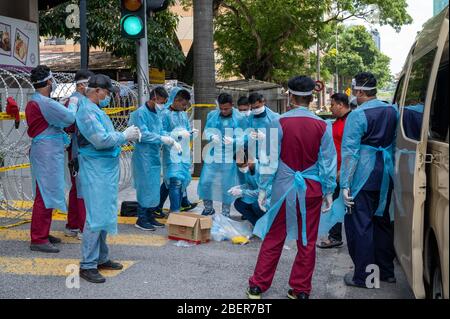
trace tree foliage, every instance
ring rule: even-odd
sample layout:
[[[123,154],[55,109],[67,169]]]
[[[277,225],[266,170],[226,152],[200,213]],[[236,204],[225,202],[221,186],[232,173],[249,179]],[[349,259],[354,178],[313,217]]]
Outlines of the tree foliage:
[[[87,11],[88,45],[91,47],[99,47],[119,57],[125,58],[130,66],[134,67],[136,59],[136,50],[135,41],[122,38],[120,31],[120,0],[97,0],[93,1],[87,1]],[[184,63],[184,56],[179,46],[177,46],[178,41],[175,32],[178,21],[178,16],[172,13],[168,9],[156,14],[153,20],[148,18],[148,41],[149,63],[150,66],[168,70],[172,70],[180,66]],[[39,12],[39,31],[41,36],[49,36],[62,37],[79,41],[79,29],[71,29],[67,28],[65,22],[68,14],[65,11],[67,4],[72,3],[78,4],[77,0],[70,0],[49,10]]]
[[[391,80],[391,75],[389,67],[390,58],[379,51],[371,35],[365,27],[361,25],[347,27],[339,26],[338,29],[337,50],[336,47],[336,37],[333,35],[322,41],[325,51],[325,55],[322,60],[324,67],[328,69],[330,73],[335,73],[336,69],[340,76],[341,88],[344,84],[346,87],[350,86],[351,80],[355,74],[361,71],[370,71],[375,75],[379,83],[379,88],[387,85]]]
[[[360,18],[372,23],[387,24],[398,30],[403,25],[411,22],[411,18],[406,11],[406,0],[326,0],[322,1],[310,0],[223,0],[220,4],[219,12],[215,20],[215,39],[221,67],[219,71],[222,75],[241,75],[247,78],[282,82],[289,76],[311,70],[309,49],[323,36],[329,26],[353,18]]]

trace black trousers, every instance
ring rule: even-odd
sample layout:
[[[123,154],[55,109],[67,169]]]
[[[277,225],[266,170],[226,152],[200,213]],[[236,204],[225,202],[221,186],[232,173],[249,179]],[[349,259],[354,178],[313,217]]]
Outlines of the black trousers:
[[[390,219],[389,210],[392,187],[388,193],[388,198],[385,210],[383,216],[376,216],[374,215],[379,203],[380,191],[369,191],[361,190],[354,199],[354,205],[352,214],[345,214],[345,225],[348,250],[355,267],[354,275],[353,279],[357,284],[364,285],[366,278],[370,273],[366,272],[366,266],[375,264],[379,267],[381,280],[394,277],[394,264],[395,252],[393,243],[394,235],[394,226]]]
[[[342,241],[342,223],[336,223],[329,231],[329,233],[328,238],[331,240]],[[340,191],[340,185],[338,184],[333,195],[333,200],[335,200],[339,197]]]
[[[235,200],[234,205],[237,211],[240,213],[254,226],[259,219],[261,217],[265,214],[264,213],[259,207],[258,203],[256,202],[252,204],[245,203],[241,198],[239,198]]]

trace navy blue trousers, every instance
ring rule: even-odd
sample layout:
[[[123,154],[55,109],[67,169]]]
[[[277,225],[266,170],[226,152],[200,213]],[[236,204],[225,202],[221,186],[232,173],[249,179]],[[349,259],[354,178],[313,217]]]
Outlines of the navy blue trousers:
[[[380,191],[367,191],[361,190],[355,198],[352,214],[346,214],[344,224],[346,232],[347,242],[349,253],[354,264],[355,268],[353,280],[360,285],[365,285],[366,278],[371,272],[365,272],[368,265],[375,264],[379,266],[381,280],[394,277],[394,262],[395,254],[393,242],[394,236],[394,227],[389,215],[389,207],[392,189],[390,189],[385,211],[383,216],[374,216],[379,203]]]

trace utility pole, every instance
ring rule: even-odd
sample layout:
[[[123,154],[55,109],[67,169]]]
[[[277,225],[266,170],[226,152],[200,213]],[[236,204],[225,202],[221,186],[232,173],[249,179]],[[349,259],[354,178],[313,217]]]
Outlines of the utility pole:
[[[317,81],[321,80],[320,79],[320,49],[319,38],[317,35]],[[322,105],[322,94],[320,91],[317,96],[318,96],[317,104],[317,108],[320,109]]]
[[[149,94],[147,86],[149,82],[149,75],[148,52],[147,24],[147,15],[144,15],[144,22],[143,20],[144,28],[144,37],[136,41],[137,59],[137,70],[138,92],[138,99],[139,105],[143,105],[148,99],[148,94]],[[143,2],[144,8],[147,8],[146,0],[142,0]],[[150,11],[149,16],[151,20],[154,13]]]
[[[335,93],[338,93],[339,91],[339,82],[338,65],[338,33],[338,29],[336,25],[336,76],[335,74],[336,80],[336,86]]]
[[[89,53],[87,42],[87,0],[80,0],[80,55],[81,69],[88,69],[88,51]]]

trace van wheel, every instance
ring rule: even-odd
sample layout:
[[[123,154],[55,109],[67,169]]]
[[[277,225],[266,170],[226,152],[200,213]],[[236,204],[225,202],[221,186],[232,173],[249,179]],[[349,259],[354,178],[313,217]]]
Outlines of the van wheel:
[[[439,265],[436,265],[434,268],[432,280],[431,294],[431,298],[434,299],[443,299],[443,289],[441,271]]]

